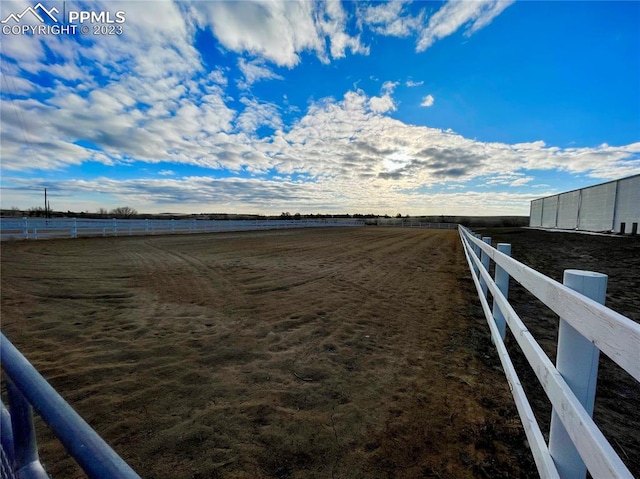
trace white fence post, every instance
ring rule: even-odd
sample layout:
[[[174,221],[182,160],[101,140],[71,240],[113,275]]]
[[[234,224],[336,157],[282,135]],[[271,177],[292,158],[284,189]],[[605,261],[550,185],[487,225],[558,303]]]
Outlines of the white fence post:
[[[72,230],[72,234],[71,237],[75,239],[76,237],[77,239],[77,219],[75,218],[73,218]]]
[[[480,250],[478,246],[474,243],[470,242],[471,252],[478,256],[479,258],[480,254]],[[478,277],[480,277],[479,272],[479,270],[474,261],[473,263],[473,267],[474,271]],[[468,232],[474,237],[478,238],[479,235],[470,231]]]
[[[480,256],[481,262],[485,270],[489,273],[490,260],[490,256],[483,251],[485,250],[480,250]],[[487,296],[487,287],[486,283],[482,277],[480,277],[480,282],[483,294],[486,299]],[[491,237],[482,237],[482,241],[491,246]]]
[[[568,323],[561,318],[559,326],[556,367],[589,415],[592,416],[594,404],[598,370],[599,350],[595,345],[585,338]],[[552,414],[550,430],[549,449],[562,479],[584,479],[586,475],[586,465],[576,449],[559,417],[554,410]],[[601,304],[605,303],[607,283],[607,275],[595,272],[575,270],[564,270],[563,284]]]
[[[481,256],[481,248],[475,244],[473,244],[473,247],[475,251],[477,257],[480,258]],[[482,240],[482,235],[475,233],[474,232],[475,237],[480,240]]]
[[[496,285],[505,298],[506,300],[508,298],[509,276],[507,272],[496,263],[495,268],[495,281]],[[492,313],[493,313],[494,320],[503,340],[505,339],[506,331],[506,320],[501,310],[497,305],[495,298],[494,297]],[[511,257],[511,244],[505,243],[498,243],[497,250]]]
[[[24,239],[28,239],[28,221],[27,217],[23,217],[23,229]]]

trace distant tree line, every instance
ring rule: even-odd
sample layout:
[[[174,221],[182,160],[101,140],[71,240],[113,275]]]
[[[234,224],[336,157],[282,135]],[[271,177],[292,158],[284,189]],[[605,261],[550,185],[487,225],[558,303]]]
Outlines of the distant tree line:
[[[109,211],[105,208],[101,208],[94,214],[87,212],[70,212],[72,211],[63,212],[47,210],[41,206],[33,207],[23,210],[14,206],[9,209],[4,209],[0,210],[1,216],[8,217],[68,217],[92,217],[128,219],[138,215],[137,210],[128,206],[118,207]]]
[[[405,218],[422,223],[453,223],[462,224],[469,227],[512,227],[529,226],[529,216],[448,216],[442,215],[434,216],[413,216],[398,214],[393,217],[388,215],[366,214],[325,214],[321,213],[313,214],[307,214],[284,212],[278,215],[233,214],[225,213],[175,214],[170,213],[154,214],[139,214],[135,208],[123,206],[108,210],[102,207],[96,212],[48,211],[48,217],[86,218],[151,219],[183,219],[206,220],[253,220],[286,219],[300,220],[305,219],[360,219],[369,220],[367,224],[377,224],[376,219],[387,219],[393,221]],[[43,206],[34,207],[24,210],[14,206],[9,209],[0,209],[0,215],[4,217],[47,217],[47,212]]]

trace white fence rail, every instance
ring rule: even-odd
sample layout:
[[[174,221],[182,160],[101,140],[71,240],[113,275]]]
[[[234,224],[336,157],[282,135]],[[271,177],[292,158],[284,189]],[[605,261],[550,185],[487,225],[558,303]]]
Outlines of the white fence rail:
[[[425,223],[415,219],[397,219],[393,218],[391,219],[376,219],[374,220],[366,219],[364,224],[374,224],[377,226],[388,226],[408,228],[440,229],[453,230],[458,229],[458,223],[431,222]]]
[[[640,325],[571,288],[577,286],[566,280],[578,277],[587,282],[597,277],[607,277],[596,273],[567,270],[563,285],[516,261],[500,249],[508,250],[507,245],[490,246],[491,238],[482,238],[460,225],[459,230],[465,253],[497,351],[508,381],[541,478],[584,478],[586,468],[594,478],[633,478],[631,474],[592,419],[593,403],[597,373],[597,352],[602,351],[640,382]],[[504,275],[512,277],[562,318],[557,357],[573,357],[574,361],[554,366],[507,300]],[[551,444],[548,448],[504,344],[504,326],[506,322],[552,404]],[[594,349],[596,354],[586,366],[575,361],[580,353],[579,348]],[[495,261],[497,282],[492,279],[489,272],[489,262]],[[493,309],[488,305],[487,292],[493,297]],[[566,340],[567,328],[571,328],[573,338]],[[601,298],[595,298],[604,302],[604,292],[600,291]],[[575,456],[570,452],[574,447],[576,452]]]
[[[361,220],[335,219],[301,220],[163,220],[147,219],[143,220],[131,219],[92,219],[58,218],[49,219],[39,218],[1,218],[0,223],[0,240],[24,239],[80,238],[78,237],[180,234],[261,230],[299,228],[345,226],[361,226],[365,223]]]

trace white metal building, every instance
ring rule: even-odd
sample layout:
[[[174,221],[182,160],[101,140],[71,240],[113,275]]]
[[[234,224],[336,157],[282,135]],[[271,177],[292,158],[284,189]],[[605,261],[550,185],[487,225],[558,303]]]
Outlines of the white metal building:
[[[629,177],[538,199],[532,201],[530,209],[530,227],[552,228],[604,232],[627,233],[637,234],[640,221],[640,174]]]

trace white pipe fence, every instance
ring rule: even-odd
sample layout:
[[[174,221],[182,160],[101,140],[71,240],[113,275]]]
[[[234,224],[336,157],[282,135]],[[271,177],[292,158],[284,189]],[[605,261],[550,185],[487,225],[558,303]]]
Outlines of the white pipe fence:
[[[605,479],[633,477],[592,419],[593,405],[597,375],[597,355],[602,351],[640,382],[640,325],[603,305],[606,276],[598,273],[570,270],[565,271],[565,284],[561,284],[509,257],[510,245],[499,244],[497,250],[491,246],[491,238],[482,238],[460,225],[459,232],[466,256],[496,348],[526,433],[541,478],[585,478],[587,469],[592,477]],[[507,300],[508,277],[513,278],[562,318],[558,346],[558,365],[554,366]],[[507,323],[517,343],[534,371],[553,407],[549,448],[546,443],[504,343],[504,323]],[[489,264],[492,259],[496,265],[496,282],[490,277]],[[493,298],[493,310],[488,306],[487,291]]]
[[[159,235],[164,234],[183,234],[240,231],[319,227],[350,226],[364,226],[364,221],[353,219],[282,220],[195,220],[187,219],[183,220],[129,219],[96,219],[56,218],[50,219],[25,217],[20,219],[16,218],[1,218],[0,223],[0,240],[71,238],[105,236]]]

